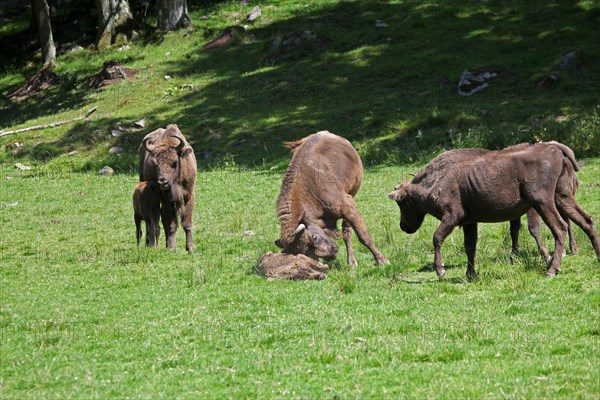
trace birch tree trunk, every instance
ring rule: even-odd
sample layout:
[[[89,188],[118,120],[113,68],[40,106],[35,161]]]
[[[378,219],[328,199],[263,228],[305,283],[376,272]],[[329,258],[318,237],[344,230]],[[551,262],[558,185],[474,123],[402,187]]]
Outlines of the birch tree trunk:
[[[98,32],[96,41],[98,49],[103,49],[114,43],[127,43],[133,33],[135,23],[129,5],[128,0],[96,0],[96,4],[98,13]]]
[[[184,27],[188,27],[192,25],[189,15],[188,16],[187,0],[157,0],[158,16],[158,29],[164,31],[173,31]]]
[[[44,69],[53,69],[56,65],[56,49],[53,38],[48,4],[46,0],[33,0],[35,18],[37,23],[39,40],[42,51],[42,60]]]

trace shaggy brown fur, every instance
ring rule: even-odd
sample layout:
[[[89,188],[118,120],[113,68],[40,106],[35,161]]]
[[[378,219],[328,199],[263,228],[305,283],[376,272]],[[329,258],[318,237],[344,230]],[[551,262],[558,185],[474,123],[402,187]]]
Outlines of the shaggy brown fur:
[[[195,200],[194,189],[197,173],[197,162],[192,148],[176,125],[169,125],[164,129],[160,128],[150,133],[144,137],[139,148],[139,171],[140,181],[149,181],[156,182],[160,190],[162,223],[165,232],[167,248],[175,249],[175,233],[178,227],[177,215],[181,216],[181,222],[186,235],[186,250],[191,253],[194,249],[192,237],[192,218]]]
[[[486,152],[471,159],[452,162],[452,155],[444,154],[433,160],[410,182],[405,182],[398,186],[388,196],[399,205],[401,213],[400,229],[408,233],[414,233],[421,225],[426,214],[431,214],[442,221],[434,236],[435,257],[434,262],[439,278],[443,276],[445,271],[442,260],[441,248],[444,240],[456,226],[463,226],[465,248],[468,260],[467,276],[470,280],[475,276],[474,263],[477,235],[477,222],[497,222],[515,220],[532,207],[538,212],[555,237],[555,252],[547,272],[547,276],[554,276],[559,270],[564,248],[564,240],[566,225],[561,214],[576,222],[588,235],[600,260],[600,243],[591,217],[582,210],[573,197],[572,183],[577,164],[562,147],[552,143],[540,143],[518,150],[505,150]]]
[[[314,259],[332,259],[337,256],[338,246],[332,238],[338,237],[337,220],[342,219],[343,235],[347,251],[348,263],[352,266],[356,265],[351,243],[352,228],[356,231],[360,241],[371,250],[378,264],[388,264],[387,259],[375,246],[357,209],[354,197],[359,190],[363,174],[362,163],[358,154],[349,142],[343,138],[326,131],[322,131],[295,142],[287,143],[287,147],[292,149],[293,156],[282,182],[280,193],[277,202],[277,209],[280,225],[280,238],[276,243],[285,253],[306,255]]]
[[[145,241],[147,246],[157,246],[160,234],[160,198],[158,186],[155,182],[143,181],[138,183],[133,193],[133,197],[134,219],[136,227],[136,237],[138,246],[142,237],[141,222],[144,221],[146,225],[146,239]]]
[[[258,266],[258,271],[260,275],[264,276],[268,279],[316,280],[326,279],[327,275],[323,272],[328,270],[329,266],[321,263],[301,254],[296,255],[281,253],[276,253],[268,252],[260,258]]]

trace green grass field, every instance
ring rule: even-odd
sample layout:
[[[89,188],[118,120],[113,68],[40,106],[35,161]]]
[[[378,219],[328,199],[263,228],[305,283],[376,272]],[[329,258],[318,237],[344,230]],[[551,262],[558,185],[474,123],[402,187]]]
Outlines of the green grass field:
[[[0,97],[0,132],[75,118],[98,106],[90,121],[0,137],[0,399],[46,398],[331,398],[564,398],[599,399],[600,393],[600,269],[587,236],[575,226],[580,255],[564,257],[560,276],[549,280],[534,242],[524,228],[521,233],[522,256],[511,266],[508,223],[480,225],[474,282],[467,282],[462,233],[458,228],[444,243],[446,278],[439,282],[433,268],[432,235],[439,223],[429,216],[419,231],[411,236],[400,231],[398,207],[386,194],[443,150],[460,147],[497,148],[524,141],[557,139],[572,147],[585,165],[579,173],[578,203],[597,220],[600,216],[600,50],[598,43],[599,1],[387,1],[285,0],[259,3],[264,15],[250,27],[244,41],[222,51],[203,53],[199,48],[228,25],[241,24],[255,2],[223,1],[206,7],[189,0],[194,29],[161,35],[146,34],[128,49],[97,52],[91,48],[59,57],[56,71],[63,83],[20,103]],[[377,245],[392,263],[378,268],[370,252],[354,239],[358,268],[347,267],[343,246],[325,281],[268,281],[254,273],[259,256],[276,249],[279,229],[274,205],[290,154],[280,144],[325,129],[348,138],[358,150],[367,170],[356,202]],[[182,229],[177,234],[178,252],[166,251],[162,232],[160,248],[137,247],[130,195],[137,181],[137,147],[146,132],[176,122],[194,147],[199,163],[194,230],[195,254],[186,254]],[[0,54],[0,90],[4,95],[18,88],[39,66],[39,54]],[[98,91],[85,88],[85,80],[112,58],[137,71],[136,79]],[[487,89],[468,98],[455,94],[461,72],[489,67],[500,74]],[[269,53],[267,44],[277,36],[307,28],[318,35],[315,44],[289,54]],[[147,128],[115,137],[110,130],[147,116]],[[0,26],[0,38],[26,28],[28,15]],[[560,69],[559,57],[575,50],[577,57],[573,67]],[[71,40],[78,26],[66,26],[56,32],[57,40]],[[95,173],[107,164],[118,172],[106,178]],[[547,88],[538,83],[553,74],[559,83]],[[108,155],[111,146],[122,146],[124,154]],[[545,227],[544,240],[552,250],[552,237]],[[387,22],[389,28],[375,28],[377,19]],[[28,170],[14,169],[16,162],[32,167]]]
[[[399,230],[397,205],[386,198],[386,192],[407,175],[405,168],[368,169],[358,198],[359,207],[378,246],[391,261],[390,266],[376,267],[369,251],[355,240],[359,268],[351,269],[346,265],[344,249],[326,281],[266,281],[253,272],[259,256],[271,249],[278,232],[274,203],[281,179],[281,172],[220,170],[199,175],[194,232],[197,251],[192,256],[183,251],[184,234],[178,231],[178,252],[136,246],[130,196],[137,177],[129,175],[102,177],[91,174],[33,173],[2,169],[0,212],[2,226],[1,255],[2,398],[246,398],[392,398],[404,397],[485,398],[596,398],[600,392],[598,377],[600,302],[598,265],[587,237],[576,227],[581,254],[564,258],[563,271],[556,279],[543,278],[544,267],[530,235],[522,231],[523,256],[513,266],[508,263],[509,246],[508,224],[482,225],[477,261],[478,280],[468,284],[464,278],[466,261],[460,230],[450,235],[444,247],[448,274],[440,283],[431,267],[433,253],[431,238],[438,222],[428,219],[417,234],[409,236]],[[594,215],[600,215],[598,161],[590,161],[581,172],[580,203]]]

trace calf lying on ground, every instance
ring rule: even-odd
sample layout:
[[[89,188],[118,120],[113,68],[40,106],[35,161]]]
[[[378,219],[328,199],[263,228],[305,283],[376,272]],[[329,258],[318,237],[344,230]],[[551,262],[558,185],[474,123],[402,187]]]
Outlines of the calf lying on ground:
[[[142,235],[141,226],[141,222],[144,221],[146,226],[146,246],[154,246],[158,245],[160,230],[159,222],[160,218],[160,197],[157,183],[148,181],[138,183],[134,191],[133,196],[134,219],[136,227],[136,237],[138,246]]]
[[[409,182],[400,184],[387,196],[398,203],[401,213],[400,228],[409,234],[418,231],[426,214],[430,214],[442,221],[433,238],[435,250],[434,264],[439,278],[443,277],[445,271],[442,260],[441,248],[444,240],[456,226],[463,226],[464,244],[467,255],[467,277],[470,281],[475,275],[474,263],[477,235],[477,222],[513,221],[532,208],[536,210],[550,229],[555,239],[555,250],[546,275],[553,276],[559,271],[564,248],[565,231],[567,227],[561,215],[572,220],[583,229],[590,239],[597,255],[600,260],[600,243],[592,219],[575,201],[572,188],[573,176],[578,165],[565,146],[555,143],[539,143],[520,150],[504,150],[487,152],[471,159],[455,162],[444,154],[433,160]]]
[[[268,279],[282,279],[305,280],[320,280],[325,279],[327,275],[323,272],[329,269],[328,265],[322,264],[302,254],[295,255],[283,253],[273,253],[269,251],[261,257],[258,267],[258,271],[260,275],[264,276]]]

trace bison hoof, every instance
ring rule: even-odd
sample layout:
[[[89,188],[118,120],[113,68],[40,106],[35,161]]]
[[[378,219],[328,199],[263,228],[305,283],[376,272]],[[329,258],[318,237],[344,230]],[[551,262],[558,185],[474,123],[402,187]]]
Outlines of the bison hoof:
[[[442,280],[445,274],[445,269],[440,269],[442,270],[437,270],[437,273],[439,280]]]
[[[390,264],[389,260],[385,257],[382,257],[382,258],[377,259],[377,264],[381,266],[384,265],[388,265]]]

